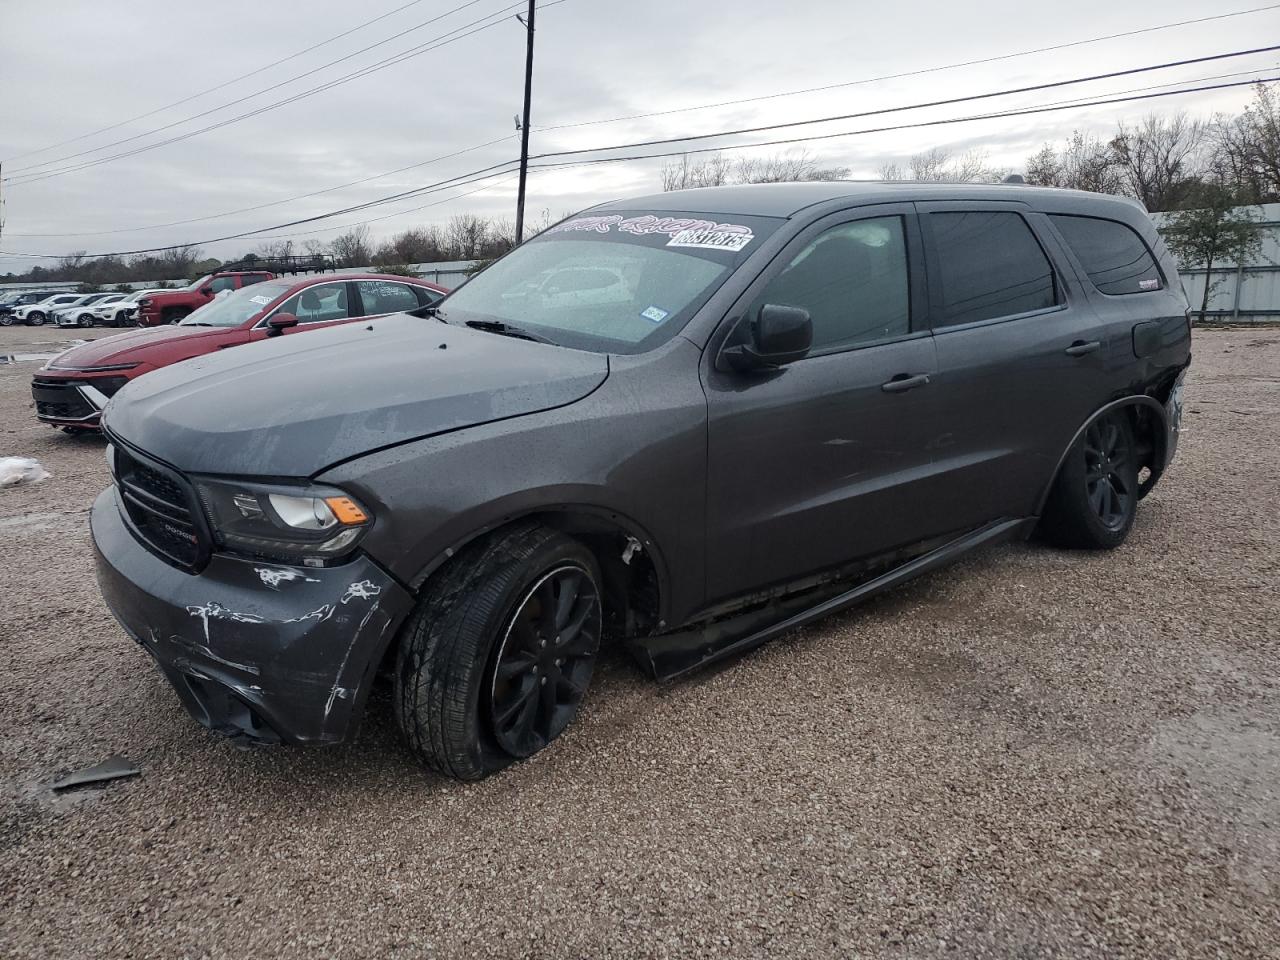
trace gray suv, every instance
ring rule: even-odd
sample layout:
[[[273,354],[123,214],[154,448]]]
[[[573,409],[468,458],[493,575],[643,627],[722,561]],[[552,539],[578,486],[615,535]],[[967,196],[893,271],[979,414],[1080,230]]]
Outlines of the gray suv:
[[[434,307],[200,357],[131,381],[104,413],[115,484],[97,499],[91,517],[102,593],[118,620],[162,668],[190,713],[211,729],[250,743],[331,743],[352,737],[377,674],[391,674],[398,725],[425,765],[450,776],[475,780],[546,747],[576,716],[602,644],[623,644],[654,677],[672,678],[755,645],[991,543],[1040,533],[1066,548],[1111,549],[1126,540],[1138,506],[1174,457],[1191,332],[1176,268],[1142,208],[1121,198],[1010,185],[812,183],[688,190],[605,204],[563,221],[495,263]]]

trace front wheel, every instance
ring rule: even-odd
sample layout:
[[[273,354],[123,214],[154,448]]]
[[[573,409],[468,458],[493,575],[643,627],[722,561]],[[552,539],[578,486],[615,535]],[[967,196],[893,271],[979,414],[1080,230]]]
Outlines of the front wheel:
[[[33,311],[27,315],[27,324],[34,326],[40,326],[44,324],[46,319],[45,314],[39,311]]]
[[[1120,410],[1099,418],[1088,426],[1069,452],[1050,493],[1040,525],[1047,537],[1059,546],[1082,549],[1112,549],[1124,542],[1134,522],[1138,498],[1138,461],[1131,422],[1127,412]]]
[[[593,554],[579,542],[542,525],[524,524],[497,532],[469,548],[433,579],[402,633],[396,667],[397,722],[411,747],[427,767],[457,779],[478,780],[542,749],[562,733],[577,714],[592,674],[602,631],[600,576]]]
[[[78,318],[78,326],[82,328],[90,328],[94,326],[93,316],[85,315]]]
[[[11,314],[5,314],[0,317],[0,326],[13,326],[16,322],[16,318]]]

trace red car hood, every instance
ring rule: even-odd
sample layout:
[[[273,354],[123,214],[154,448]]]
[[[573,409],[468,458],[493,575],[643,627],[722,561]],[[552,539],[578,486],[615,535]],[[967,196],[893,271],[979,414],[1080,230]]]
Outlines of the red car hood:
[[[225,338],[239,328],[222,328],[183,326],[165,326],[152,328],[143,328],[81,344],[62,353],[47,365],[50,370],[66,369],[75,370],[128,363],[151,363],[163,365],[207,352],[215,346],[209,339]]]

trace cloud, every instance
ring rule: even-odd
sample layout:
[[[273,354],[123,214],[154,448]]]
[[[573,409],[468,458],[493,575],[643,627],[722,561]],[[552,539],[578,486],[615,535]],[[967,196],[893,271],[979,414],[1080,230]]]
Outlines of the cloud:
[[[969,4],[867,5],[838,0],[803,0],[783,5],[761,0],[648,0],[640,4],[569,0],[540,12],[535,69],[533,151],[568,149],[866,110],[1241,48],[1277,24],[1272,12],[955,70],[738,105],[551,130],[561,124],[639,114],[904,72],[1208,14],[1204,6],[1179,1],[1148,9],[1085,0],[1066,17],[1060,4],[1024,4],[1013,17],[992,0]],[[179,143],[48,180],[6,185],[3,249],[21,252],[108,251],[202,240],[320,214],[515,157],[515,138],[458,157],[336,192],[198,223],[98,236],[40,237],[35,234],[111,231],[217,214],[319,190],[510,135],[521,104],[525,32],[512,17],[489,30],[295,103]],[[212,7],[154,1],[63,6],[8,0],[0,40],[0,87],[20,95],[0,99],[0,151],[6,172],[102,145],[240,98],[442,13],[454,0],[427,1],[243,82],[104,134],[26,157],[14,156],[135,116],[269,63],[397,6],[392,0],[372,8],[315,0],[305,7],[233,0]],[[1077,127],[1104,132],[1148,109],[1235,110],[1249,97],[1246,89],[1146,105],[1135,104],[813,142],[808,148],[825,164],[850,166],[859,176],[871,176],[881,163],[936,146],[985,150],[994,166],[1015,167],[1044,140],[1061,140]],[[529,208],[559,214],[610,198],[655,190],[660,160],[531,174]],[[330,237],[341,223],[395,214],[370,226],[378,236],[464,211],[512,217],[513,180],[408,200],[293,230],[301,239]],[[116,149],[144,144],[243,112],[398,52],[503,6],[488,0],[385,46],[206,118]],[[1266,62],[1256,59],[1125,80],[999,101],[1009,107],[1217,73]],[[979,111],[961,106],[831,124],[832,131]],[[206,245],[206,253],[228,257],[255,246],[253,239]],[[28,264],[0,259],[0,272]]]

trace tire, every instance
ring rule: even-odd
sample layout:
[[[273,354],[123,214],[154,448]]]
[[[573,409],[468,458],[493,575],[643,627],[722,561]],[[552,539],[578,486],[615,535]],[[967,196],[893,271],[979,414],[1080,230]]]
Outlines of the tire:
[[[176,324],[192,312],[190,309],[182,308],[175,308],[164,312],[162,316],[162,324]]]
[[[498,531],[468,548],[433,577],[400,636],[395,675],[395,706],[398,724],[411,749],[428,769],[461,780],[479,780],[548,746],[575,717],[589,683],[602,631],[600,575],[594,556],[583,544],[543,525],[521,524]]]
[[[82,328],[92,328],[94,325],[93,318],[88,315],[83,315],[78,318],[77,325]]]
[[[15,324],[16,320],[12,314],[6,314],[0,317],[0,325],[5,326],[11,326]]]
[[[1041,528],[1048,540],[1061,547],[1077,549],[1114,549],[1125,541],[1134,522],[1138,500],[1138,463],[1131,419],[1126,411],[1119,409],[1089,424],[1069,452],[1051,489],[1041,521]]]
[[[45,322],[46,319],[45,314],[39,311],[34,311],[29,313],[26,319],[26,324],[33,326],[42,326]]]

